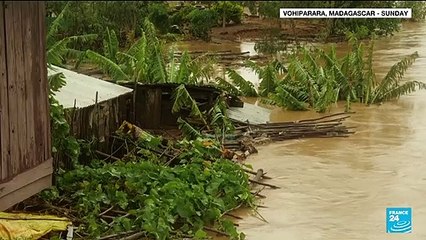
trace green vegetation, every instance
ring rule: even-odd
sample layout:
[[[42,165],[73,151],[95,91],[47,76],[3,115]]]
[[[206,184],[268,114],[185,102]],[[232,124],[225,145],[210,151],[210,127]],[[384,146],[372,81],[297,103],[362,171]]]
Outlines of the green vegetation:
[[[171,8],[167,2],[149,1],[125,1],[89,2],[90,1],[74,2],[59,2],[56,1],[47,3],[47,21],[50,26],[60,14],[61,16],[61,25],[57,28],[60,38],[82,35],[89,33],[95,33],[101,37],[92,43],[83,45],[80,41],[72,45],[75,49],[84,50],[90,49],[97,50],[101,48],[102,41],[107,35],[107,28],[116,33],[121,47],[127,47],[133,44],[136,39],[142,36],[141,28],[147,18],[153,24],[160,33],[166,36],[174,31],[171,26],[175,25],[179,27],[181,33],[185,31],[187,25],[189,25],[189,32],[193,37],[202,39],[208,41],[210,37],[209,33],[212,27],[222,25],[222,21],[227,24],[232,23],[241,23],[243,10],[240,4],[233,2],[222,2],[214,3],[211,8],[201,9],[197,8],[191,3],[178,10]]]
[[[210,31],[213,26],[215,26],[217,20],[217,13],[212,10],[205,10],[193,9],[187,16],[187,18],[190,24],[190,32],[194,37],[199,38],[203,40],[208,41],[210,40]]]
[[[144,139],[140,138],[136,141],[139,157],[135,156],[111,163],[97,160],[93,160],[89,166],[77,165],[74,170],[64,172],[58,176],[56,187],[42,193],[42,198],[54,205],[59,206],[67,201],[69,212],[81,223],[76,233],[85,235],[90,239],[117,233],[130,232],[141,232],[143,236],[158,239],[180,238],[185,236],[203,239],[207,237],[205,226],[221,230],[230,235],[231,239],[242,239],[244,235],[237,232],[232,222],[221,218],[225,213],[241,206],[253,206],[254,199],[249,190],[248,177],[241,167],[230,161],[222,158],[220,146],[209,139],[198,138],[192,141],[184,140],[174,143],[169,143],[170,148],[183,149],[177,157],[177,165],[172,167],[165,165],[160,154],[156,154],[150,150],[155,149],[162,141],[157,138]]]
[[[89,61],[95,64],[104,71],[104,73],[108,74],[113,81],[118,82],[161,83],[168,83],[166,82],[193,84],[200,84],[204,82],[208,82],[213,71],[212,62],[202,56],[192,60],[188,53],[184,53],[180,56],[180,60],[178,63],[173,49],[169,54],[166,53],[163,40],[158,39],[155,27],[149,20],[145,20],[142,32],[142,37],[135,42],[128,50],[124,52],[119,50],[119,41],[114,31],[107,29],[106,39],[102,42],[104,51],[103,55],[91,50],[86,52]]]
[[[49,93],[50,113],[51,123],[52,145],[52,153],[55,158],[59,158],[73,162],[77,162],[80,153],[80,149],[78,141],[71,135],[70,130],[70,126],[65,118],[65,114],[63,106],[55,99],[55,93],[62,87],[66,84],[64,77],[62,73],[59,73],[49,76],[48,80],[49,84]],[[55,166],[58,168],[64,166]]]
[[[301,48],[289,57],[287,73],[283,75],[279,70],[284,68],[277,67],[276,61],[270,63],[262,69],[257,64],[250,62],[246,64],[258,71],[261,80],[260,89],[262,96],[269,96],[268,103],[273,103],[291,110],[305,110],[312,108],[319,112],[324,112],[333,104],[339,101],[346,101],[348,110],[351,102],[358,102],[366,104],[374,104],[398,98],[402,95],[408,94],[418,89],[426,89],[426,84],[416,81],[401,82],[404,74],[419,56],[416,52],[393,65],[384,78],[380,80],[376,79],[372,66],[373,41],[372,40],[365,55],[365,46],[353,34],[349,34],[350,51],[343,57],[338,59],[334,46],[328,53],[318,48],[311,51],[306,48]]]
[[[96,39],[97,35],[95,34],[86,34],[86,33],[79,35],[60,36],[59,32],[61,28],[65,22],[64,15],[68,12],[71,5],[67,3],[64,8],[49,26],[46,38],[47,46],[47,61],[52,64],[59,66],[62,66],[65,62],[65,60],[70,58],[77,59],[81,60],[84,55],[82,51],[77,50],[70,47],[72,44],[81,43],[87,43]]]
[[[90,50],[87,51],[87,56],[91,62],[96,64],[115,81],[135,82],[141,82],[143,81],[147,83],[152,82],[162,83],[167,82],[167,77],[165,71],[166,66],[162,56],[163,54],[162,44],[156,35],[156,31],[151,23],[147,19],[144,24],[144,30],[142,30],[142,36],[125,52],[119,51],[119,41],[114,31],[107,29],[107,37],[104,41],[104,56],[94,51]]]
[[[265,1],[261,2],[258,2],[257,6],[253,6],[253,2],[250,6],[253,10],[257,8],[259,15],[267,18],[276,19],[280,29],[282,22],[286,21],[295,22],[291,19],[287,20],[279,18],[279,9],[282,8],[386,8],[405,7],[413,9],[413,16],[412,21],[424,21],[426,13],[426,5],[424,2],[416,1],[309,1],[304,2],[288,1]],[[378,35],[388,35],[398,30],[402,21],[401,19],[374,19],[349,18],[345,19],[309,20],[313,22],[321,22],[326,23],[326,37],[333,36],[344,36],[347,31],[356,33],[360,37],[364,38],[369,37],[373,34]]]
[[[54,97],[55,93],[66,84],[63,74],[59,73],[49,76],[53,154],[64,161],[71,160],[71,168],[58,163],[56,167],[55,186],[41,193],[40,198],[50,206],[62,207],[65,203],[67,212],[60,212],[70,218],[78,228],[75,232],[80,238],[91,239],[116,234],[123,237],[130,232],[156,239],[164,239],[190,237],[197,239],[206,239],[208,229],[214,229],[224,232],[232,239],[244,239],[244,234],[238,233],[233,223],[223,217],[225,213],[242,206],[254,207],[254,198],[250,191],[247,175],[239,165],[223,157],[219,137],[235,128],[226,116],[226,105],[222,97],[218,98],[213,108],[202,112],[183,84],[202,84],[209,81],[213,67],[203,56],[193,60],[187,53],[183,53],[178,60],[174,52],[166,53],[163,43],[157,36],[157,30],[147,18],[143,24],[140,38],[124,52],[120,46],[120,38],[113,29],[107,27],[102,44],[103,55],[91,50],[77,52],[97,65],[114,80],[124,82],[161,83],[167,82],[182,83],[176,90],[173,96],[174,101],[173,112],[187,111],[190,115],[179,119],[180,127],[186,137],[178,141],[165,141],[161,138],[145,133],[135,138],[128,134],[118,132],[118,136],[126,141],[126,146],[132,145],[133,149],[127,152],[121,159],[112,162],[95,158],[86,165],[80,164],[79,159],[89,145],[81,145],[70,133],[70,127],[65,118],[65,110]],[[60,65],[73,49],[68,46],[75,37],[66,37],[48,49],[49,64]],[[71,5],[67,5],[50,26],[49,36],[61,37],[57,31],[64,14]],[[165,155],[158,152],[160,148],[173,149],[177,154],[171,159],[165,159]],[[205,130],[215,133],[216,139],[203,138]]]
[[[411,20],[409,21],[421,22],[425,21],[426,15],[426,5],[424,1],[401,1],[400,3],[399,1],[398,7],[403,8],[411,8],[412,10],[412,18],[408,20]]]
[[[212,9],[218,16],[220,20],[221,25],[224,27],[228,24],[233,23],[238,24],[242,22],[243,7],[237,3],[229,1],[219,1],[214,3]]]

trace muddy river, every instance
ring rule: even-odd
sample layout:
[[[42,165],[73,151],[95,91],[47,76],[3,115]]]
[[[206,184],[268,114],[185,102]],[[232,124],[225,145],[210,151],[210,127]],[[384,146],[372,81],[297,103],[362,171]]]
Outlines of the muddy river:
[[[356,127],[356,133],[348,138],[291,140],[259,147],[259,153],[250,157],[247,161],[255,168],[263,168],[273,179],[270,183],[280,186],[279,190],[265,190],[261,193],[268,197],[261,200],[261,204],[268,208],[259,208],[259,212],[268,222],[264,222],[243,211],[244,219],[238,222],[240,230],[246,233],[247,239],[338,240],[426,239],[426,91],[423,90],[404,97],[397,101],[386,103],[380,106],[367,107],[353,104],[352,110],[357,111],[345,124]],[[404,56],[418,51],[420,57],[405,75],[405,79],[410,80],[426,81],[426,23],[410,23],[403,26],[402,30],[393,36],[377,41],[374,56],[377,77],[383,77],[392,65]],[[386,207],[412,207],[412,234],[386,234]],[[312,112],[288,112],[275,108],[270,115],[270,121],[284,121],[315,117],[319,114]],[[252,49],[253,43],[242,43],[239,48],[244,51]],[[347,44],[338,44],[339,51],[345,51]],[[336,106],[331,112],[343,111],[343,106]],[[250,79],[250,71],[241,70]],[[253,83],[258,81],[252,76]]]

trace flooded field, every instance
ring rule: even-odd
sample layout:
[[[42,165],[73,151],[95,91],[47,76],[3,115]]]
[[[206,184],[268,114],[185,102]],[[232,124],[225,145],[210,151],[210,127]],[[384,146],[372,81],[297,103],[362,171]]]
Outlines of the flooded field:
[[[255,169],[262,168],[275,179],[270,182],[282,188],[277,190],[265,190],[261,193],[268,197],[260,203],[268,208],[260,208],[259,212],[269,223],[263,222],[243,211],[239,214],[245,218],[238,222],[240,230],[246,233],[248,239],[288,239],[297,240],[308,239],[347,240],[418,239],[426,239],[426,147],[426,91],[420,91],[393,102],[388,102],[382,105],[366,107],[361,105],[353,105],[352,110],[356,112],[345,124],[356,127],[356,134],[348,138],[292,140],[259,147],[259,154],[252,156],[247,160]],[[420,57],[404,76],[406,80],[426,81],[426,24],[418,23],[410,23],[403,26],[402,30],[391,37],[381,39],[375,43],[374,61],[377,77],[382,78],[393,64],[403,57],[417,51]],[[405,235],[386,234],[385,208],[392,207],[413,207],[413,233]],[[274,108],[270,116],[271,122],[295,120],[319,116],[314,112],[289,112]],[[216,46],[220,51],[230,47],[234,51],[253,51],[253,42],[230,45]],[[246,69],[239,69],[239,72],[256,84],[258,80],[254,74]],[[344,52],[347,47],[347,43],[337,44],[337,51]],[[331,112],[343,111],[343,106],[335,106]],[[191,46],[198,50],[203,47]],[[212,52],[214,47],[206,47]]]

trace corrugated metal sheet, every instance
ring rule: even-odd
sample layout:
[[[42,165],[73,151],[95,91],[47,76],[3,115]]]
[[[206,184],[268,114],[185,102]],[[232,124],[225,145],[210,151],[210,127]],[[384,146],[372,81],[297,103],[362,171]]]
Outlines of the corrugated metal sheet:
[[[74,100],[76,100],[76,107],[81,108],[89,106],[95,104],[96,96],[96,92],[98,92],[98,102],[108,100],[133,91],[132,89],[86,75],[55,66],[53,70],[49,69],[49,75],[61,72],[65,75],[67,84],[56,94],[56,99],[66,108],[70,108],[74,107]]]
[[[244,103],[244,108],[232,107],[227,111],[229,118],[245,122],[248,121],[253,124],[261,124],[266,123],[270,121],[270,118],[271,110],[251,104],[247,103]]]

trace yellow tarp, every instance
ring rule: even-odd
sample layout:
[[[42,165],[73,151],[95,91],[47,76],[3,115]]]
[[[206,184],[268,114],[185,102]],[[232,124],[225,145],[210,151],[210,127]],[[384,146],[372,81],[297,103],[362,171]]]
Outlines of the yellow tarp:
[[[36,215],[20,213],[8,213],[0,212],[0,240],[31,239],[38,239],[51,231],[62,231],[66,230],[68,225],[71,225],[71,222],[66,218],[60,218],[55,216],[49,215]]]

